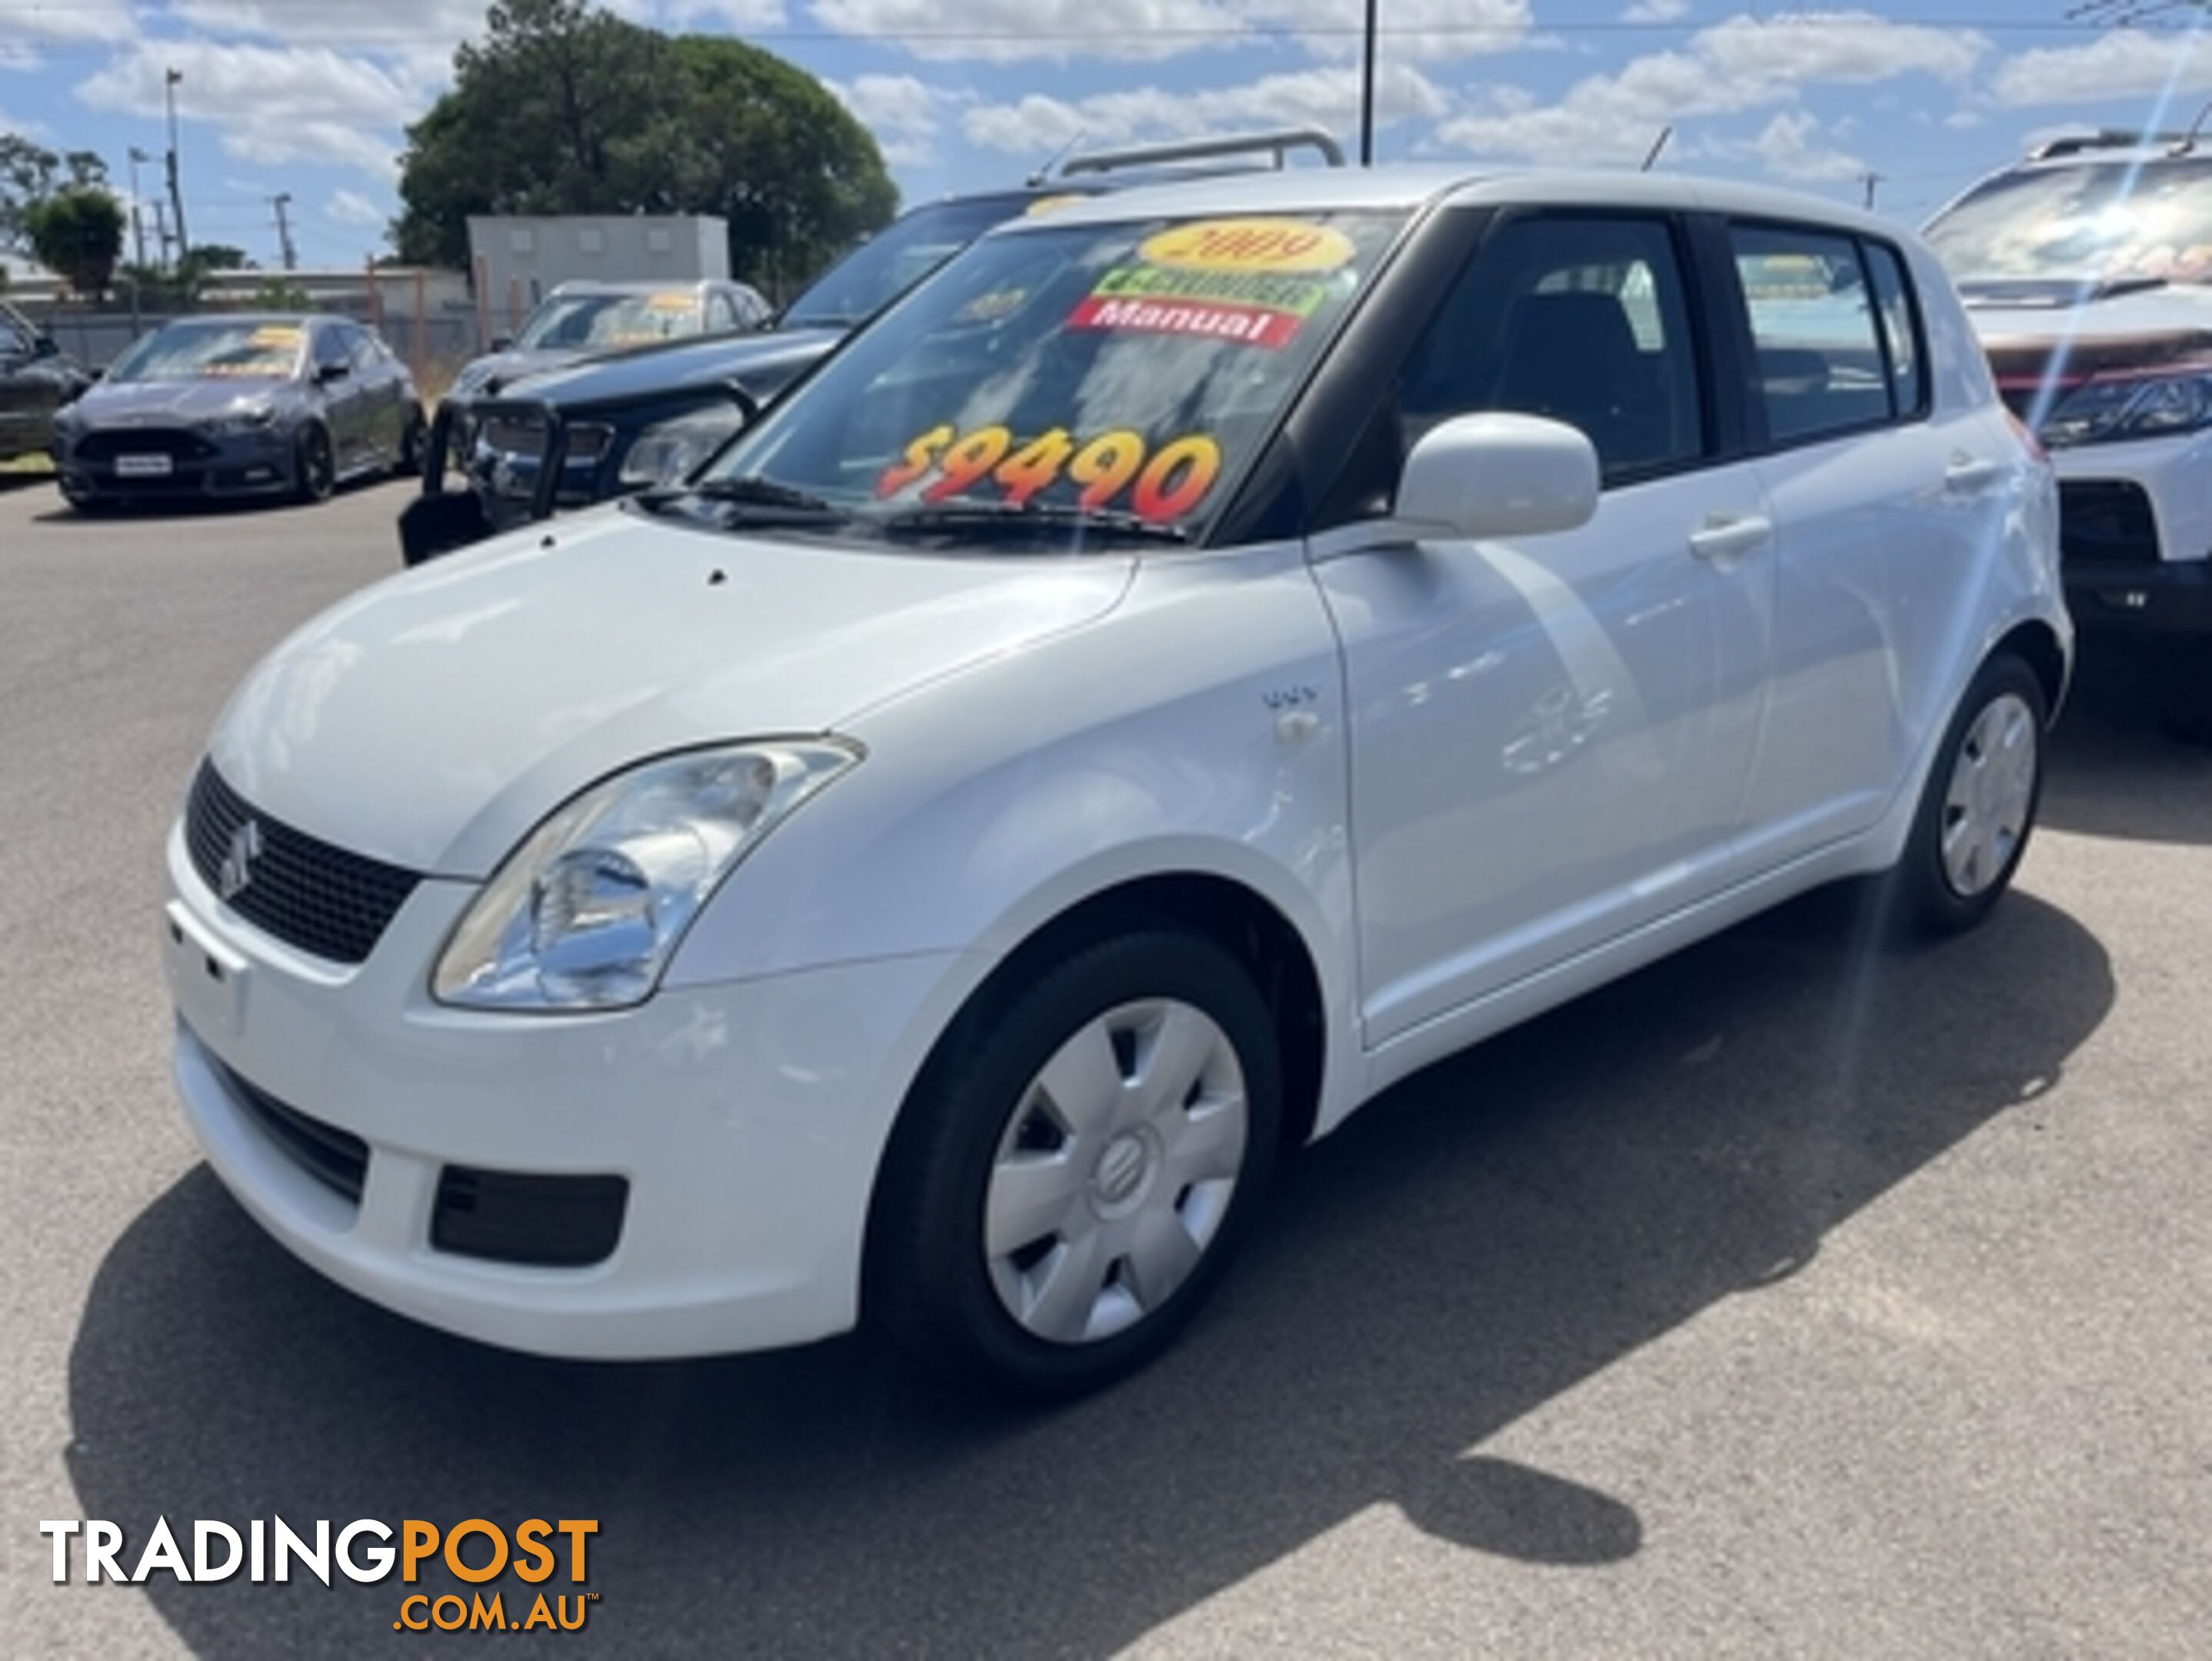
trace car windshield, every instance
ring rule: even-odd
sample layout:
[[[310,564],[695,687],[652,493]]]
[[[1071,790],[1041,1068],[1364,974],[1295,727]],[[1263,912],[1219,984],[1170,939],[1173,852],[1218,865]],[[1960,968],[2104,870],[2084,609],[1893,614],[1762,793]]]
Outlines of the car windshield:
[[[2137,162],[2107,161],[2019,171],[1985,182],[1932,221],[1924,233],[1955,279],[2059,279],[2109,282],[2134,280],[2200,282],[2212,281],[2212,159],[2173,158]]]
[[[175,322],[144,337],[121,355],[106,374],[109,382],[168,382],[216,379],[284,379],[296,373],[306,342],[306,329],[295,323],[210,321]]]
[[[552,349],[635,345],[696,334],[702,330],[702,308],[696,294],[679,289],[649,293],[592,293],[554,295],[541,304],[526,322],[515,343],[521,349]]]
[[[696,483],[701,494],[807,503],[863,533],[988,542],[1023,549],[1074,547],[1095,534],[1194,538],[1217,512],[1380,262],[1404,219],[1398,214],[1317,215],[1027,228],[981,240],[873,325],[714,463]]]
[[[936,203],[912,210],[845,257],[793,300],[781,320],[783,327],[850,328],[867,318],[989,229],[1021,212],[1031,198],[1008,194]]]

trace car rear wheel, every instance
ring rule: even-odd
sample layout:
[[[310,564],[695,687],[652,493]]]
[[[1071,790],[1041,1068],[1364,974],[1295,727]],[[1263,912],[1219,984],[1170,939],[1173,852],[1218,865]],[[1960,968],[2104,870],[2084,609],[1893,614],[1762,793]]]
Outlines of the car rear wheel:
[[[1960,932],[1982,921],[2009,886],[2029,841],[2040,796],[2047,706],[2042,682],[2024,660],[2002,652],[1984,664],[1958,706],[1929,774],[1900,867],[1893,876],[1904,921],[1917,933],[1942,935]]]
[[[1257,1209],[1273,1163],[1281,1091],[1272,1021],[1251,978],[1228,951],[1203,937],[1164,929],[1116,935],[1083,949],[1009,994],[964,1015],[917,1087],[888,1154],[871,1238],[870,1315],[939,1374],[998,1392],[1057,1397],[1094,1389],[1144,1363],[1165,1346],[1207,1294]]]
[[[295,498],[304,504],[327,501],[335,490],[336,474],[330,436],[325,427],[312,423],[304,428],[296,441],[294,485]]]

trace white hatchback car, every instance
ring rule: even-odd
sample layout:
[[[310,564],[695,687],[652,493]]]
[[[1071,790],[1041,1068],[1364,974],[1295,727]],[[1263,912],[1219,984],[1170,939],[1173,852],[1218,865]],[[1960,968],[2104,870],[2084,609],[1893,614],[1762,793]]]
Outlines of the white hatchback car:
[[[984,239],[848,343],[683,488],[507,537],[368,589],[299,631],[252,673],[223,713],[167,852],[176,1079],[215,1170],[272,1234],[333,1280],[422,1320],[494,1343],[568,1356],[664,1356],[796,1343],[875,1318],[956,1373],[1036,1392],[1090,1387],[1154,1352],[1199,1300],[1256,1211],[1273,1161],[1420,1065],[1820,882],[1878,871],[1923,924],[1970,924],[2005,888],[2032,826],[2044,730],[2069,672],[2051,470],[2009,421],[1941,267],[1893,225],[1794,196],[1668,178],[1297,172],[1137,191],[1022,221]]]

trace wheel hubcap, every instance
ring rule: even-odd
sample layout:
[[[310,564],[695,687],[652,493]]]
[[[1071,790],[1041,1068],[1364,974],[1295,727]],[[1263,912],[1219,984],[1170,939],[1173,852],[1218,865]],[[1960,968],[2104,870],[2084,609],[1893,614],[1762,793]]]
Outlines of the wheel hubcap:
[[[1947,882],[1960,897],[1970,899],[1987,890],[2006,873],[2026,834],[2037,779],[2039,743],[2033,713],[2022,698],[2008,692],[1990,702],[1974,720],[1959,749],[1945,800],[1941,853]]]
[[[1161,1306],[1184,1283],[1218,1233],[1243,1167],[1249,1116],[1243,1081],[1233,1046],[1217,1023],[1194,1005],[1165,998],[1125,1004],[1097,1016],[1066,1040],[1021,1095],[999,1144],[984,1201],[983,1245],[991,1282],[1002,1306],[1025,1331],[1050,1343],[1092,1343],[1125,1330]]]

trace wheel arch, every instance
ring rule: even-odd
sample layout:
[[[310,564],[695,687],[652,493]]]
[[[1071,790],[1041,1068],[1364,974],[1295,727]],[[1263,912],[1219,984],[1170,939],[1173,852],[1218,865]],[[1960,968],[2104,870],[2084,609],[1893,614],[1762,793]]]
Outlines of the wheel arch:
[[[2046,719],[2055,724],[2067,693],[2069,678],[2069,658],[2054,627],[2039,618],[2020,622],[1997,640],[1984,658],[2008,652],[2021,658],[2035,674],[2044,690]]]

